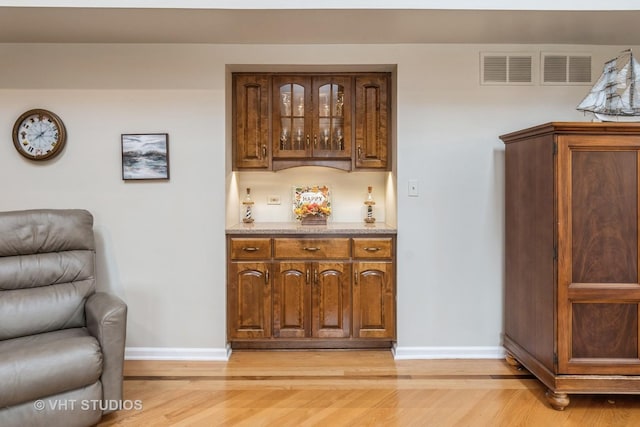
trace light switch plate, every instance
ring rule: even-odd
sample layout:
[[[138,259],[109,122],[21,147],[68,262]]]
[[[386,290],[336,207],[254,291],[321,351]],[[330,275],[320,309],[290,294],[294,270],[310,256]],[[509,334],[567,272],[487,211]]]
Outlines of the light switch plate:
[[[418,197],[419,195],[418,180],[413,179],[408,181],[408,196],[413,197]]]

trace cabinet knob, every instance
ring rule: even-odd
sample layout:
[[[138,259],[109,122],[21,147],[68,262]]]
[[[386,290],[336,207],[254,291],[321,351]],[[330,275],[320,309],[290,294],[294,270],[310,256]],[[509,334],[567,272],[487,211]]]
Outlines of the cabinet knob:
[[[317,148],[317,135],[314,134],[314,148]]]
[[[358,146],[357,150],[358,154],[358,158],[361,159],[362,157],[362,150],[361,146]]]
[[[382,249],[378,247],[364,247],[363,249],[366,251],[372,252],[376,252]]]
[[[260,248],[258,247],[243,247],[242,250],[248,252],[255,252],[260,250]]]
[[[266,157],[267,155],[267,150],[266,145],[263,144],[262,147],[262,153],[263,157]]]
[[[310,137],[308,133],[306,136],[306,144],[307,148],[309,147],[310,143]]]
[[[313,252],[320,250],[320,248],[316,247],[304,247],[303,250]]]

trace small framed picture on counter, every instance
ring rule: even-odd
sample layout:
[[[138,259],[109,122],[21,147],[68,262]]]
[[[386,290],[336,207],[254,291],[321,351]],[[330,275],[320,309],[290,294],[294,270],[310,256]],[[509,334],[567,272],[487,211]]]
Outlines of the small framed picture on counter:
[[[326,185],[297,185],[293,187],[293,213],[296,219],[301,221],[302,225],[309,224],[326,224],[327,218],[329,218],[332,212],[330,187]]]

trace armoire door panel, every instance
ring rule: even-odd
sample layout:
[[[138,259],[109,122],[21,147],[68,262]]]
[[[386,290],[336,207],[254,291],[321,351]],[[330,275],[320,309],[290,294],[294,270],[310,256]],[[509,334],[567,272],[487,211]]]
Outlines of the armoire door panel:
[[[571,173],[572,257],[572,283],[638,283],[638,190],[637,153],[633,151],[572,151]]]
[[[618,138],[616,147],[608,147],[602,142],[598,143],[596,138],[569,135],[559,138],[558,147],[558,210],[558,371],[563,374],[615,374],[640,370],[638,327],[638,305],[640,293],[638,281],[638,218],[639,188],[638,164],[639,142],[634,138]]]
[[[638,303],[573,303],[572,308],[572,359],[581,358],[591,358],[638,359]]]

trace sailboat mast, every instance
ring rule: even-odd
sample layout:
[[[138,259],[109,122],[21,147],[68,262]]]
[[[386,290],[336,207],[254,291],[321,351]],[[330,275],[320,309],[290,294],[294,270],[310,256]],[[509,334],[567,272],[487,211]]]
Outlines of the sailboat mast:
[[[630,94],[629,105],[632,111],[632,115],[636,108],[634,99],[635,91],[635,82],[636,78],[634,68],[634,60],[632,51],[629,48],[629,61],[630,67],[629,65],[630,81]]]
[[[606,92],[605,91],[606,96],[604,106],[603,104],[604,111],[611,111],[612,109],[611,105],[613,96],[614,96],[616,85],[617,68],[618,66],[617,62],[619,57],[617,57],[608,62],[607,61],[608,71],[608,75],[609,79],[607,84],[605,88]]]

